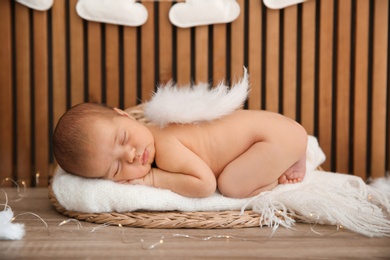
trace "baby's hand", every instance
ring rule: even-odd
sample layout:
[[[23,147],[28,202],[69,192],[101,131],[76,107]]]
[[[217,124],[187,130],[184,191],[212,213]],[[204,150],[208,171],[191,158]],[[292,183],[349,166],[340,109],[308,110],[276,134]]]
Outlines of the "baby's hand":
[[[141,185],[150,186],[149,181],[145,179],[147,179],[145,175],[144,177],[136,179],[130,180],[128,180],[129,185],[130,184],[137,185]]]
[[[150,172],[143,177],[141,178],[136,179],[124,180],[118,181],[118,183],[123,184],[140,185],[149,186],[153,187],[153,171],[151,170]]]
[[[120,184],[137,185],[142,185],[149,186],[145,180],[145,177],[137,179],[121,180],[116,182]]]

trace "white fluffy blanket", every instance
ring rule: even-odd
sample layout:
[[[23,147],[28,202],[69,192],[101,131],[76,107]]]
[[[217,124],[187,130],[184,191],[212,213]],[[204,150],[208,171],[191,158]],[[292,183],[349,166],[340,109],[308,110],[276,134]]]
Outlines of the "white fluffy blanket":
[[[315,170],[325,160],[325,156],[318,144],[317,139],[310,136],[307,151],[307,173],[302,183],[279,185],[271,191],[264,192],[252,198],[244,199],[227,198],[217,192],[212,196],[205,198],[190,198],[179,195],[171,191],[146,186],[118,184],[108,180],[87,179],[71,175],[58,168],[53,180],[52,187],[58,201],[66,210],[90,213],[113,212],[129,212],[139,210],[164,211],[210,211],[239,210],[251,209],[259,214],[259,225],[272,225],[275,229],[279,226],[292,227],[296,219],[308,223],[315,223],[342,226],[353,231],[369,236],[390,236],[390,222],[385,211],[390,212],[390,192],[377,189],[365,184],[360,177],[349,175]],[[243,79],[230,89],[222,84],[216,89],[210,90],[204,85],[191,88],[176,89],[175,86],[160,87],[145,109],[154,122],[163,126],[168,122],[188,123],[217,118],[241,106],[247,96],[249,87],[246,69]]]

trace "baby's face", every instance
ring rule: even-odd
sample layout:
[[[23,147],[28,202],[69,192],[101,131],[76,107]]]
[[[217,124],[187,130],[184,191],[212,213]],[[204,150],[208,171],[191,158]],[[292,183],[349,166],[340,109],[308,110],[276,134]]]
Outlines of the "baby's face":
[[[97,119],[91,126],[90,135],[91,143],[89,150],[92,156],[85,171],[85,177],[103,178],[120,182],[123,181],[136,179],[144,177],[150,171],[155,155],[154,139],[152,134],[147,127],[141,124],[134,119],[120,113],[111,120],[105,119]]]

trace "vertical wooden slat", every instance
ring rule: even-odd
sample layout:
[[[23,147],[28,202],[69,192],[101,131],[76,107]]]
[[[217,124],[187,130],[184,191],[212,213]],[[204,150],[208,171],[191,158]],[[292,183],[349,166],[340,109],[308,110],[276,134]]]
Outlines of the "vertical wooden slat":
[[[316,1],[307,1],[302,4],[302,33],[301,40],[302,44],[301,49],[302,53],[301,60],[301,93],[302,91],[301,100],[301,123],[305,128],[308,134],[314,135],[314,121],[315,103],[314,105],[315,95],[314,83],[315,79],[315,23],[316,5]]]
[[[383,177],[385,173],[386,133],[386,105],[387,91],[387,83],[388,77],[387,73],[388,57],[387,53],[389,49],[388,38],[389,14],[388,15],[389,6],[389,1],[385,0],[376,0],[374,3],[374,37],[373,41],[374,45],[373,54],[372,102],[372,127],[371,168],[371,176],[374,178],[379,177]]]
[[[386,171],[386,176],[390,176],[390,112],[388,112],[387,115],[387,135],[386,133],[387,138],[386,141],[387,139],[386,147],[387,147],[386,151],[387,155],[386,160],[387,160]],[[387,111],[390,111],[390,80],[388,79],[388,84],[387,103]],[[388,68],[388,75],[390,75],[390,65]],[[388,58],[390,56],[389,52],[388,54]]]
[[[283,113],[284,115],[293,119],[296,119],[296,108],[298,104],[296,104],[297,92],[297,25],[297,6],[295,5],[284,9],[284,31],[283,54],[284,52],[283,61]]]
[[[53,52],[52,55],[52,59],[53,68],[52,66],[53,76],[53,119],[55,125],[64,112],[65,112],[67,108],[66,91],[66,85],[67,81],[66,76],[66,41],[65,6],[64,2],[60,1],[55,1],[51,9],[52,13],[52,48]]]
[[[261,55],[262,45],[261,29],[262,27],[262,5],[261,1],[248,1],[249,7],[249,25],[248,32],[249,30],[248,63],[248,68],[250,75],[251,92],[249,93],[248,106],[249,109],[257,110],[261,108],[261,77],[262,79],[261,67],[262,53]]]
[[[101,78],[102,70],[101,72],[102,64],[102,55],[101,50],[102,46],[101,41],[101,24],[94,22],[88,22],[87,28],[88,32],[87,36],[88,40],[87,39],[88,45],[88,101],[92,102],[96,102],[98,103],[102,102],[102,76]]]
[[[191,83],[191,52],[190,48],[191,48],[191,28],[177,28],[177,83],[179,86],[188,85]]]
[[[59,119],[67,109],[66,84],[66,38],[65,11],[66,5],[61,1],[54,1],[53,5],[51,9],[51,25],[52,61],[52,69],[51,67],[52,75],[52,112],[53,116],[52,121],[54,126],[56,125]]]
[[[107,105],[110,107],[119,107],[119,70],[120,72],[119,65],[119,29],[117,25],[107,24],[105,26],[105,61],[106,81],[105,83],[106,87]]]
[[[123,46],[124,44],[124,104],[125,108],[133,106],[137,104],[137,28],[133,27],[124,27],[124,35],[123,37],[124,41]]]
[[[204,83],[208,82],[209,81],[208,74],[208,40],[208,26],[200,26],[195,28],[195,84]]]
[[[357,0],[356,5],[356,28],[355,62],[355,68],[354,76],[355,74],[354,99],[354,113],[353,118],[354,122],[353,127],[354,132],[353,141],[354,145],[353,154],[353,174],[365,179],[366,178],[367,152],[367,103],[368,61],[369,17],[369,0]]]
[[[141,58],[142,62],[141,67],[141,73],[142,95],[142,101],[148,100],[151,96],[154,90],[155,80],[154,74],[155,55],[154,46],[155,42],[154,31],[154,2],[144,1],[142,3],[146,8],[148,12],[148,18],[146,22],[142,27],[141,37]]]
[[[168,81],[172,79],[172,25],[169,20],[168,14],[172,4],[171,2],[159,2],[159,37],[158,41],[159,47],[159,70],[160,68],[159,77],[159,83],[164,84],[168,82]]]
[[[213,85],[215,86],[222,81],[226,80],[226,46],[226,25],[224,24],[214,24],[213,27],[213,73],[212,71],[213,77]]]
[[[333,30],[333,1],[321,1],[320,12],[321,12],[320,16],[319,63],[319,137],[319,142],[327,158],[324,164],[324,169],[330,170],[331,160],[331,151],[332,135],[331,131],[332,127],[332,76]]]
[[[31,124],[30,111],[31,107],[30,96],[31,92],[30,88],[31,84],[30,65],[30,32],[29,9],[23,5],[17,4],[15,6],[15,25],[16,43],[15,47],[16,51],[16,100],[17,108],[16,115],[17,125],[16,129],[17,139],[16,149],[17,155],[16,161],[17,165],[17,179],[20,181],[24,181],[29,186],[31,185],[31,181],[30,177],[32,172],[31,165]]]
[[[231,42],[231,81],[233,84],[243,75],[244,57],[244,25],[245,27],[244,21],[245,15],[244,11],[245,7],[244,4],[244,0],[238,0],[237,2],[240,7],[240,14],[238,18],[232,22],[231,27],[231,38],[229,39]]]
[[[48,68],[47,21],[47,12],[33,11],[33,22],[34,26],[33,30],[34,50],[34,90],[34,125],[35,129],[34,133],[35,147],[34,153],[35,163],[35,168],[33,173],[39,174],[36,179],[37,183],[35,185],[43,187],[47,186],[49,173],[48,172],[49,144],[48,131],[49,127],[48,116]]]
[[[83,51],[84,53],[83,25],[83,21],[81,17],[76,13],[76,8],[77,0],[70,0],[69,9],[70,7],[69,13],[70,46],[70,77],[71,99],[71,104],[72,106],[76,104],[84,102],[84,58]]]
[[[2,17],[2,21],[0,24],[0,88],[0,144],[0,184],[7,178],[13,178],[13,145],[12,141],[14,137],[12,124],[13,112],[12,87],[12,53],[13,45],[12,47],[11,22],[11,1],[0,1],[0,17]],[[10,185],[10,181],[9,183],[4,183],[4,185]]]
[[[279,112],[279,54],[279,41],[280,41],[279,37],[280,29],[279,31],[280,19],[279,21],[280,14],[278,10],[267,9],[267,21],[266,44],[266,95],[266,110],[275,112]]]
[[[350,63],[351,55],[350,57],[351,35],[351,0],[344,0],[342,1],[338,1],[338,12],[337,59],[337,83],[336,81],[337,89],[337,117],[333,119],[337,126],[335,139],[336,137],[336,172],[349,173],[349,141],[350,129],[349,125],[350,111],[350,78],[351,72]]]

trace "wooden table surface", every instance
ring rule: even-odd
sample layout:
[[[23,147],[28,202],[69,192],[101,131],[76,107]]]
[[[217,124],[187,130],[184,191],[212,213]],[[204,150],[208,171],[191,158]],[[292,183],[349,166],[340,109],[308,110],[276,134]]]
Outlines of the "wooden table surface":
[[[21,199],[14,188],[4,188],[9,200],[8,203],[16,216],[15,223],[24,223],[26,232],[22,240],[12,241],[0,241],[0,259],[93,259],[137,259],[148,258],[183,259],[206,258],[210,259],[221,258],[225,259],[250,258],[279,259],[283,258],[296,259],[331,259],[338,258],[367,259],[371,258],[390,259],[390,238],[370,238],[342,229],[337,230],[334,226],[309,225],[300,223],[296,225],[295,230],[289,230],[281,227],[271,236],[272,230],[268,228],[223,229],[213,230],[189,229],[151,229],[108,226],[75,221],[58,213],[51,205],[46,188],[27,189]],[[0,204],[5,204],[5,195],[1,191],[0,198]],[[45,223],[36,216],[37,214]]]

